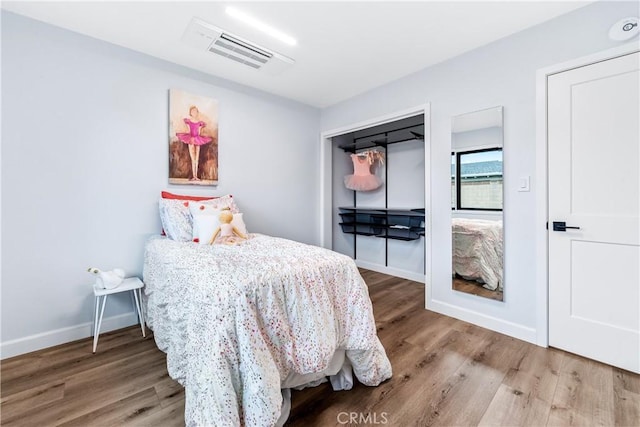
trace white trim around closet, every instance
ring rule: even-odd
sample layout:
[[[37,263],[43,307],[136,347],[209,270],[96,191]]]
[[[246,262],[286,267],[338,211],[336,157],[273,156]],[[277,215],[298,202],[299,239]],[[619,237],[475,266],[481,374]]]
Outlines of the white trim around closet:
[[[333,219],[332,204],[332,142],[331,138],[363,129],[421,114],[424,114],[424,129],[425,199],[425,267],[426,275],[420,275],[401,275],[397,269],[377,266],[375,269],[371,264],[355,261],[359,267],[370,269],[380,272],[430,284],[431,280],[431,233],[430,162],[431,136],[430,115],[430,103],[421,105],[388,114],[331,130],[322,132],[320,136],[320,213],[319,240],[322,247],[332,249],[332,224]],[[431,291],[431,286],[426,286],[425,299]]]
[[[536,237],[536,268],[536,342],[539,346],[548,347],[548,232],[547,228],[548,216],[548,188],[547,117],[547,78],[551,75],[636,52],[640,50],[640,42],[636,41],[565,62],[546,67],[537,71],[536,80],[536,177],[535,181],[536,197],[535,233]]]

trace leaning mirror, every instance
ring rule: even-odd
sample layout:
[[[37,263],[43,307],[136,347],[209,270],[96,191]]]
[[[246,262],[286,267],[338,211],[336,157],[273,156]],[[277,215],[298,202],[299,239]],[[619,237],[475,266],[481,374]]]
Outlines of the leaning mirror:
[[[452,286],[454,290],[502,301],[503,297],[503,130],[503,110],[501,106],[452,117],[451,179],[452,187]]]

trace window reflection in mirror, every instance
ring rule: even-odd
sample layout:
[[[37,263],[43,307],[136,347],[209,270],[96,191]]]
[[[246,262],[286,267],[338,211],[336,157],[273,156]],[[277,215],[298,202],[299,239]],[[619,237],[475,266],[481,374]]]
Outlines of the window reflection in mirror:
[[[502,106],[456,116],[452,121],[451,189],[452,201],[452,285],[454,290],[502,301],[503,297],[503,178],[503,145]]]

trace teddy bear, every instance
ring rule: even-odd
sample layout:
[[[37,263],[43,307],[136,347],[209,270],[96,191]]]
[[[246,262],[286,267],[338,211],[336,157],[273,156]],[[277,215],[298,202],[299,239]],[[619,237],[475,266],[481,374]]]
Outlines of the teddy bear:
[[[247,236],[238,230],[239,229],[232,224],[233,219],[233,215],[229,208],[224,208],[219,215],[220,224],[217,228],[209,242],[209,244],[230,244],[230,245],[239,243],[247,239]]]
[[[102,271],[97,268],[91,267],[86,270],[96,276],[95,286],[99,288],[104,289],[113,289],[120,285],[124,281],[125,275],[124,270],[117,268],[110,271]]]

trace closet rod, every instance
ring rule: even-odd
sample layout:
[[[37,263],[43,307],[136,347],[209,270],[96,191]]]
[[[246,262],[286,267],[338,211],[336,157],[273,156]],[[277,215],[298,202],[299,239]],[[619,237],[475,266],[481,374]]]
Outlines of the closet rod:
[[[378,136],[382,135],[387,136],[389,133],[396,132],[413,128],[422,127],[424,127],[424,124],[415,124],[417,125],[413,125],[395,129],[387,131],[377,133],[365,136],[358,137],[353,139],[354,143],[359,140],[362,139],[369,138],[374,136]]]
[[[354,138],[354,142],[337,146],[341,149],[345,151],[354,153],[358,150],[371,148],[378,147],[386,147],[393,144],[409,141],[421,140],[423,141],[424,139],[417,136],[412,136],[412,137],[400,140],[388,141],[376,140],[357,142]],[[388,133],[386,133],[375,134],[378,135],[384,135]],[[361,139],[366,137],[362,137]]]
[[[416,141],[423,140],[423,138],[414,137],[410,138],[396,141],[383,142],[379,141],[366,141],[359,144],[357,143],[353,143],[342,145],[337,147],[347,152],[355,153],[357,149],[358,150],[371,148],[378,147],[386,147],[393,144],[398,143],[409,141]]]

